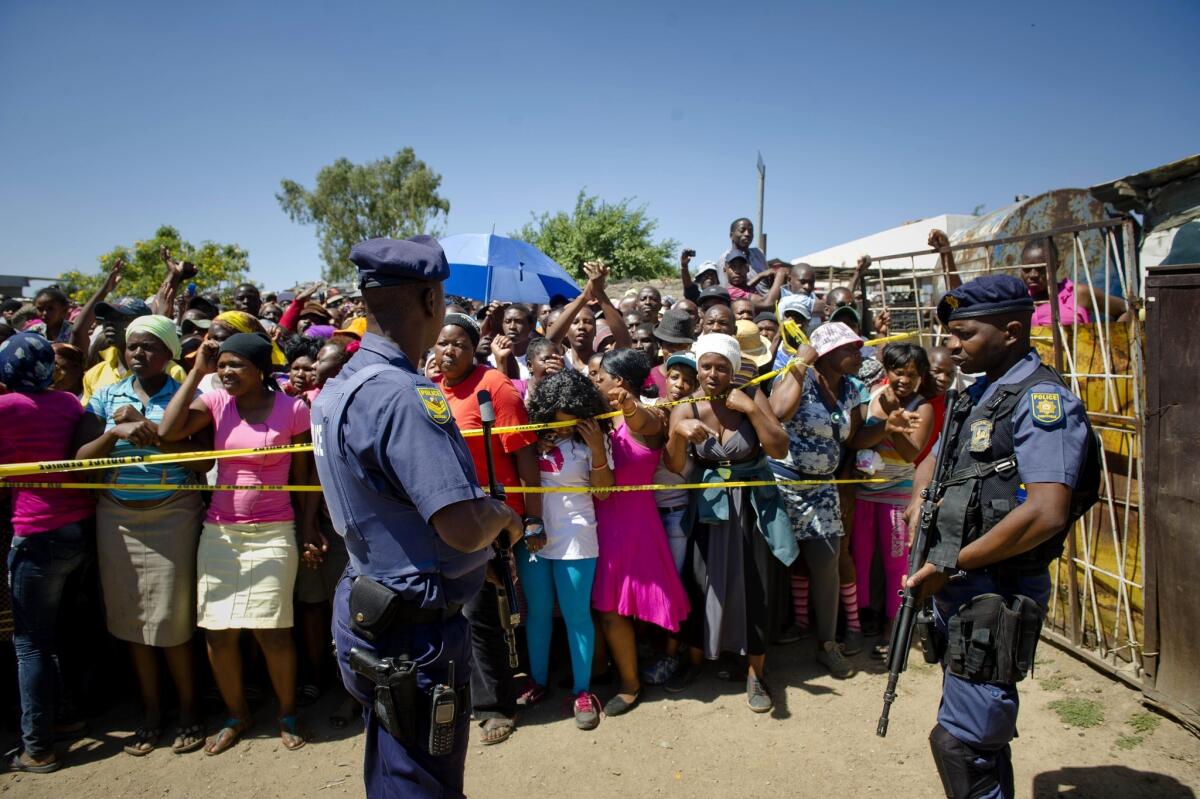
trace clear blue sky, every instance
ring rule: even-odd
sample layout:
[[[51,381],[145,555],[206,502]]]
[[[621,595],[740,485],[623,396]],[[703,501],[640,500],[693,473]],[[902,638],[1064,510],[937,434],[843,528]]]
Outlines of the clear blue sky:
[[[569,208],[581,186],[609,200],[633,196],[660,220],[660,232],[715,258],[725,246],[729,221],[756,212],[756,150],[768,163],[766,218],[770,254],[790,257],[922,216],[1004,206],[1016,194],[1101,182],[1199,151],[1200,6],[1192,2],[974,3],[442,2],[72,2],[9,0],[0,4],[0,273],[50,275],[72,268],[96,270],[98,254],[172,223],[189,240],[235,241],[249,250],[253,278],[273,288],[319,275],[315,229],[290,222],[273,198],[282,177],[310,185],[320,167],[338,157],[370,160],[409,146],[444,178],[442,193],[452,203],[446,232],[510,232],[537,211]]]

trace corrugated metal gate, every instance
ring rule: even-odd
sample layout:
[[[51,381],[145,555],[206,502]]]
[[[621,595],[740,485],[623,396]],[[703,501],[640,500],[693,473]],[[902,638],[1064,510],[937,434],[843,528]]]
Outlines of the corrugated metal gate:
[[[982,241],[951,243],[963,280],[988,272],[1016,272],[1021,248],[1028,240],[1053,238],[1062,257],[1057,279],[1124,296],[1134,308],[1127,322],[1107,318],[1094,303],[1088,310],[1094,323],[1086,325],[1056,325],[1033,329],[1033,340],[1046,363],[1056,365],[1071,389],[1081,398],[1103,442],[1101,500],[1076,526],[1063,557],[1052,571],[1054,587],[1044,635],[1119,678],[1139,687],[1143,664],[1145,530],[1143,464],[1143,427],[1145,416],[1144,334],[1137,314],[1143,303],[1136,259],[1134,222],[1129,219],[1110,219]],[[927,251],[873,256],[874,265],[865,288],[873,307],[892,310],[892,333],[907,329],[918,332],[925,346],[938,345],[945,336],[935,323],[935,302],[946,286],[940,271],[905,269]]]

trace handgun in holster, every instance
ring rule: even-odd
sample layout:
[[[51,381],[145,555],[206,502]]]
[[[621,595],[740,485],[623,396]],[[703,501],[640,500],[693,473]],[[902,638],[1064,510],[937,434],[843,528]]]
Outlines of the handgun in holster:
[[[370,681],[374,685],[373,710],[380,723],[388,733],[407,746],[414,746],[417,740],[418,687],[417,680],[417,664],[406,655],[381,658],[369,652],[352,647],[348,656],[348,663],[353,671]]]

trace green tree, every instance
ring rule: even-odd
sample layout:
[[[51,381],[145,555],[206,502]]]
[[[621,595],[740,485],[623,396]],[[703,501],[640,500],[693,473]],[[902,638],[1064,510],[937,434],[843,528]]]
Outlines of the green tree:
[[[438,235],[432,223],[449,213],[449,202],[437,194],[442,178],[414,155],[412,148],[405,147],[394,156],[358,165],[342,157],[319,171],[314,190],[310,191],[295,181],[284,179],[276,199],[292,220],[300,224],[316,224],[326,280],[344,280],[354,272],[348,258],[353,245],[365,239],[379,237],[403,238],[418,234]]]
[[[99,269],[96,273],[66,272],[59,280],[71,290],[72,297],[82,303],[103,283],[116,259],[121,256],[126,263],[116,294],[144,299],[157,293],[167,273],[160,252],[165,245],[177,260],[190,261],[196,265],[198,274],[188,282],[194,282],[201,293],[225,293],[244,280],[249,268],[247,251],[236,244],[223,244],[207,241],[197,246],[183,240],[178,230],[168,224],[158,227],[151,239],[137,241],[131,246],[120,245],[99,257]]]
[[[535,245],[580,280],[584,280],[583,263],[592,260],[603,260],[611,266],[613,278],[651,278],[672,273],[678,242],[668,239],[655,243],[653,237],[659,223],[647,214],[645,205],[631,206],[632,200],[627,198],[617,203],[608,203],[595,196],[588,196],[585,189],[580,190],[573,212],[544,213],[509,235]]]

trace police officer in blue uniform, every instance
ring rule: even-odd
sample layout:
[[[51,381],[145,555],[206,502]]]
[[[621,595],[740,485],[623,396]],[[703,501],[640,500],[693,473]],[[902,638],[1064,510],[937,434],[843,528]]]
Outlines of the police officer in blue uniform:
[[[945,485],[927,561],[907,582],[933,596],[935,637],[944,667],[943,694],[930,744],[947,797],[1013,797],[1014,783],[1009,742],[1015,737],[1018,700],[1016,683],[1029,671],[1051,588],[1048,566],[1060,556],[1064,540],[1075,520],[1095,502],[1099,479],[1097,442],[1081,403],[1030,346],[1031,298],[1021,281],[1008,275],[986,275],[944,294],[937,307],[938,318],[949,331],[951,356],[964,372],[983,374],[946,413],[952,414],[947,436],[936,445],[948,451],[941,475]],[[930,456],[917,471],[914,497],[931,481],[935,458]],[[908,518],[915,523],[916,502]]]
[[[350,562],[335,594],[333,630],[340,673],[348,691],[364,705],[366,726],[364,774],[368,797],[461,797],[470,711],[471,643],[462,607],[482,588],[491,542],[500,534],[516,540],[524,530],[521,518],[504,503],[487,498],[476,481],[472,459],[442,394],[414,365],[434,343],[445,316],[443,282],[450,269],[439,243],[429,236],[417,236],[407,240],[373,239],[355,245],[349,258],[358,268],[368,324],[359,348],[336,378],[328,382],[311,411],[317,468],[334,527],[345,539]]]

